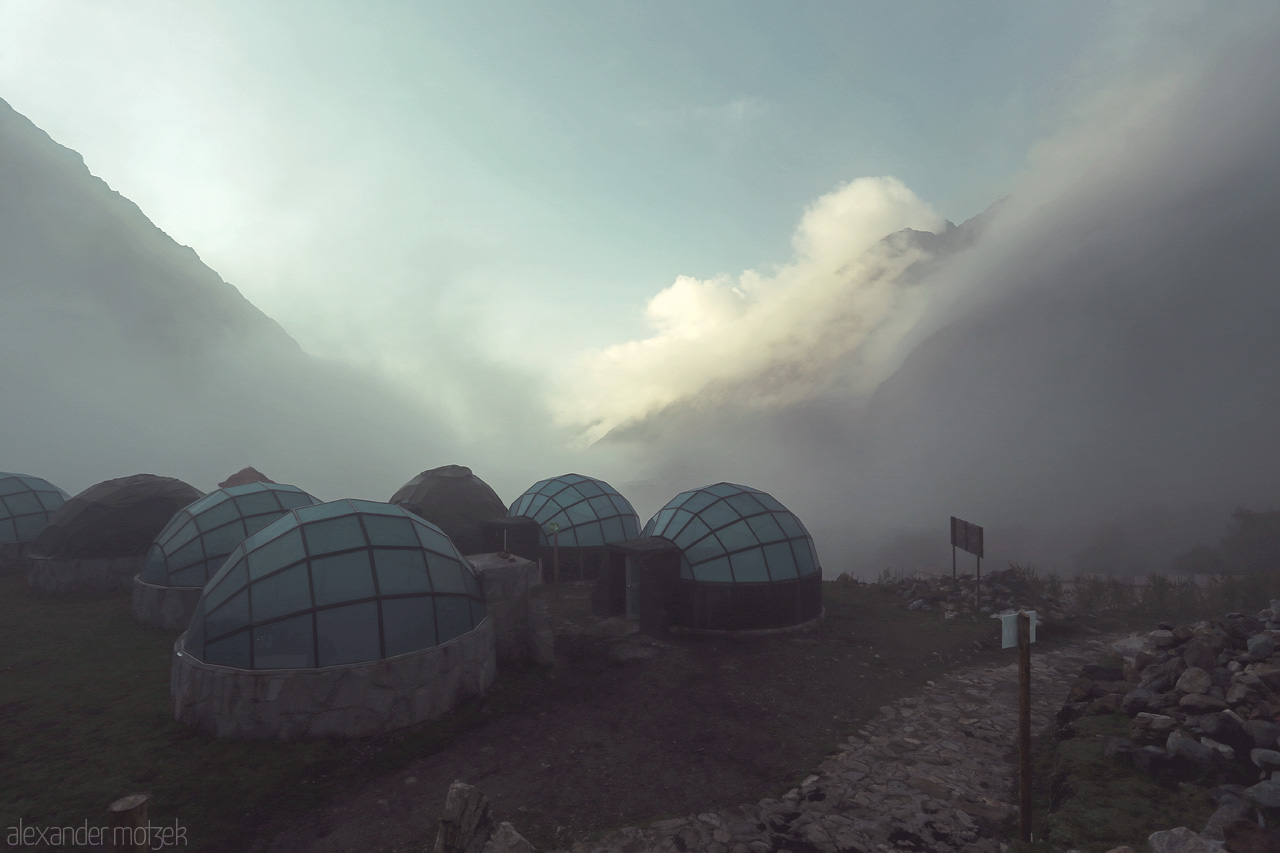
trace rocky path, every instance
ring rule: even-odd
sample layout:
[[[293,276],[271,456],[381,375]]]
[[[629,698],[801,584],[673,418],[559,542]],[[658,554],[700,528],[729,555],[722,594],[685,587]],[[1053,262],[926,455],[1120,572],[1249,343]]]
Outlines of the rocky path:
[[[782,797],[719,812],[710,812],[617,830],[601,839],[573,844],[568,853],[646,853],[650,851],[696,851],[708,853],[769,853],[773,851],[864,853],[875,851],[966,851],[970,853],[998,853],[1006,847],[996,827],[1016,810],[1017,652],[1008,649],[1010,664],[962,671],[932,682],[921,692],[884,707],[858,734],[849,738],[810,775]],[[1046,730],[1084,665],[1096,662],[1121,635],[1097,635],[1049,650],[1032,649],[1032,724],[1035,735]]]

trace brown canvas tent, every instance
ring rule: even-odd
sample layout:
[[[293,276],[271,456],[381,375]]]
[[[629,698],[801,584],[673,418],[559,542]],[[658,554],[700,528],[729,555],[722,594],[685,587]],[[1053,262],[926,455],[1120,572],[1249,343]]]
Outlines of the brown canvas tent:
[[[446,465],[420,473],[395,492],[389,502],[400,506],[436,525],[451,538],[463,555],[482,552],[481,522],[504,518],[508,509],[493,489],[465,466]]]
[[[102,482],[73,497],[54,513],[46,527],[33,542],[30,549],[32,556],[48,559],[69,560],[145,556],[154,538],[177,511],[203,496],[202,492],[180,480],[148,474],[139,474]]]

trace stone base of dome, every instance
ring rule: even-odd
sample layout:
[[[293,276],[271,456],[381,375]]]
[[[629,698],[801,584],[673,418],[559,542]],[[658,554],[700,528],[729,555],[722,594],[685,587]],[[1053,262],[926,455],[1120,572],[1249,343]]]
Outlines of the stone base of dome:
[[[132,585],[133,595],[132,602],[135,618],[141,623],[172,631],[183,631],[188,626],[202,590],[198,587],[176,587],[155,585],[142,580],[140,576],[135,576]]]
[[[27,586],[51,593],[110,593],[131,590],[133,577],[140,572],[145,561],[145,556],[66,560],[38,558],[30,558],[27,565]]]
[[[26,555],[26,543],[0,543],[0,576],[24,574],[29,570],[31,561]]]
[[[476,628],[440,646],[374,662],[310,669],[252,671],[207,664],[182,651],[185,633],[176,640],[171,666],[171,698],[175,719],[215,737],[294,740],[330,737],[362,737],[385,733],[444,715],[462,700],[485,692],[494,680],[496,669],[494,622],[487,616]]]

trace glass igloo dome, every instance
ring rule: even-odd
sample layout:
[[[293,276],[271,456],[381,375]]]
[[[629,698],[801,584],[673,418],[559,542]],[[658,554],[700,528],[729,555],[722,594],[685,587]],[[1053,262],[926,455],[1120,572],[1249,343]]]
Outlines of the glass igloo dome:
[[[540,544],[550,546],[554,538],[552,524],[558,525],[558,545],[563,548],[586,547],[601,547],[607,544],[637,539],[639,535],[639,518],[631,504],[605,481],[571,473],[537,482],[522,494],[510,507],[507,517],[526,517],[535,520],[540,526]]]
[[[812,539],[800,520],[769,494],[752,488],[723,482],[681,493],[666,504],[645,526],[643,535],[663,537],[675,543],[682,551],[681,578],[702,583],[759,583],[795,580],[820,575],[820,568]]]
[[[156,536],[141,573],[143,582],[164,586],[203,587],[240,542],[279,518],[290,509],[320,503],[317,499],[295,486],[263,482],[254,482],[249,484],[220,488],[181,509]]]
[[[46,527],[49,519],[70,497],[67,493],[42,478],[20,474],[0,472],[0,544],[31,542]]]
[[[438,646],[477,628],[487,615],[477,573],[437,527],[398,506],[363,500],[345,499],[291,510],[238,545],[203,590],[181,649],[202,662],[246,669],[316,668],[378,660]]]

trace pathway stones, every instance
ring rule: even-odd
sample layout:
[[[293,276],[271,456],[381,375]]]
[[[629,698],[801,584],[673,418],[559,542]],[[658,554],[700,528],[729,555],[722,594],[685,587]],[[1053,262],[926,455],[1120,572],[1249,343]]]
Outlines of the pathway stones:
[[[876,716],[780,799],[766,799],[729,810],[658,821],[646,827],[623,827],[598,840],[579,842],[566,849],[570,853],[760,853],[783,850],[829,853],[890,853],[894,851],[965,851],[969,853],[1002,853],[1009,845],[997,829],[1005,818],[1016,813],[1017,653],[1009,650],[1010,664],[968,669],[931,682],[917,694],[880,708]],[[1047,730],[1084,665],[1097,661],[1119,637],[1100,635],[1047,651],[1032,647],[1032,725],[1035,732]]]

